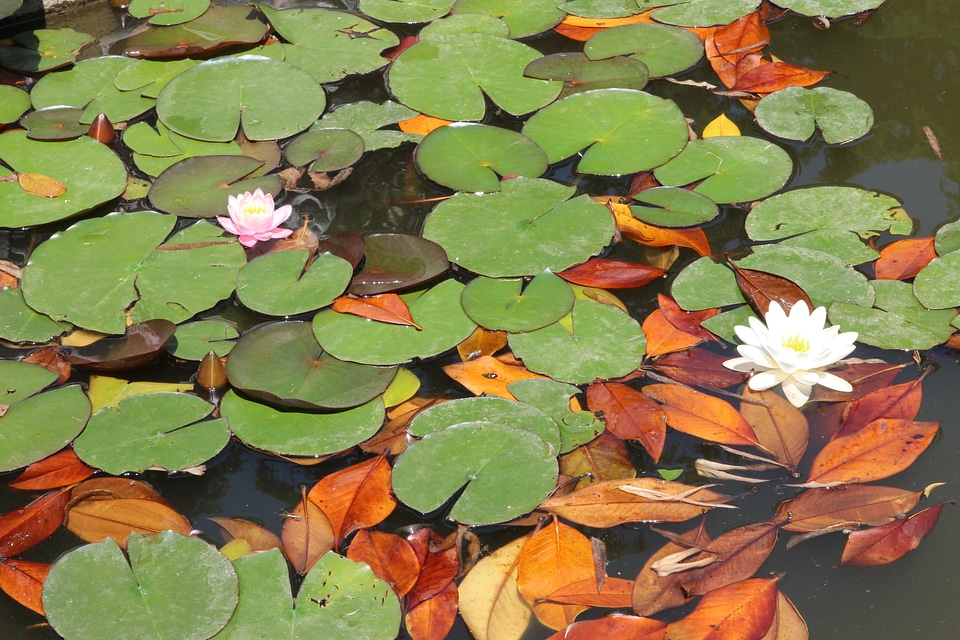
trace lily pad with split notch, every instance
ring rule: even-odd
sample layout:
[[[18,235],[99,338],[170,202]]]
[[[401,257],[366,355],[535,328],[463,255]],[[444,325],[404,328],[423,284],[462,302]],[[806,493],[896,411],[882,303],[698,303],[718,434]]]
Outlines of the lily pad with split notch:
[[[569,0],[561,5],[563,11],[570,15],[587,18],[625,18],[639,14],[642,10],[637,7],[637,0]]]
[[[109,336],[83,347],[62,347],[61,351],[70,364],[89,371],[100,372],[111,372],[127,370],[147,365],[159,357],[176,331],[176,324],[160,318],[130,325],[123,336]]]
[[[553,80],[565,82],[559,98],[561,99],[572,94],[596,89],[611,88],[620,88],[641,90],[646,86],[649,76],[646,66],[638,60],[622,56],[593,61],[580,52],[551,53],[532,62],[525,68],[525,75],[545,80]]]
[[[228,195],[235,195],[248,191],[252,192],[259,188],[276,198],[282,189],[280,179],[275,175],[246,178],[262,165],[262,161],[244,156],[219,155],[187,158],[172,165],[161,173],[154,182],[148,195],[151,205],[162,211],[184,217],[207,218],[227,214]]]
[[[134,152],[133,159],[138,168],[149,176],[157,177],[175,163],[190,157],[231,155],[238,156],[243,155],[241,148],[235,141],[223,142],[205,142],[182,136],[166,128],[163,124],[158,122],[156,130],[145,122],[138,122],[127,128],[123,133],[123,143]],[[254,170],[250,175],[256,175],[258,170]]]
[[[491,16],[501,19],[509,26],[509,38],[519,39],[537,35],[551,29],[561,22],[565,15],[555,0],[458,0],[451,10],[451,15],[460,15],[472,13]]]
[[[226,356],[230,351],[239,337],[239,333],[234,325],[225,321],[213,319],[206,319],[187,323],[178,326],[174,338],[167,344],[166,349],[175,357],[185,360],[200,361],[211,351],[220,357]]]
[[[709,27],[729,24],[755,11],[760,5],[760,0],[689,0],[678,2],[674,0],[635,0],[641,11],[658,7],[665,7],[652,12],[651,17],[659,22],[674,25],[688,27]]]
[[[547,269],[525,284],[522,279],[497,279],[480,277],[473,280],[465,287],[461,300],[465,312],[478,324],[490,330],[502,330],[514,333],[535,330],[551,324],[570,312],[574,303],[573,291],[562,278]]]
[[[83,114],[83,109],[75,107],[63,106],[53,106],[33,111],[20,118],[20,125],[28,130],[27,137],[34,140],[56,141],[74,139],[86,135],[90,128],[90,124],[83,124],[79,121]]]
[[[508,385],[508,389],[520,402],[536,407],[551,417],[558,426],[561,440],[560,453],[566,453],[593,440],[604,430],[604,421],[590,411],[573,408],[580,405],[574,397],[582,392],[578,387],[554,380],[537,378],[514,381]]]
[[[360,0],[359,9],[362,13],[372,18],[386,22],[411,24],[431,22],[446,15],[454,4],[456,0]]]
[[[770,94],[761,99],[754,110],[757,122],[765,131],[782,138],[800,141],[808,140],[814,135],[816,127],[820,129],[827,144],[843,144],[861,138],[869,132],[874,122],[873,111],[867,103],[851,93],[827,87],[806,88],[802,87],[789,87]]]
[[[640,220],[649,224],[661,227],[690,227],[710,221],[720,214],[719,208],[713,200],[697,192],[675,187],[655,187],[636,194],[634,198],[639,204],[630,206],[631,213]]]
[[[423,237],[405,234],[386,233],[365,236],[364,260],[361,270],[354,275],[347,292],[354,295],[373,295],[407,289],[429,281],[445,272],[449,267],[449,260],[443,248],[436,243]]]
[[[39,314],[25,303],[21,289],[8,287],[0,290],[0,338],[14,343],[29,342],[39,343],[46,342],[58,336],[72,328],[71,324],[56,321],[43,314]]]
[[[247,307],[259,313],[274,316],[291,316],[315,310],[329,305],[347,289],[354,271],[349,262],[330,253],[322,253],[308,265],[309,253],[306,249],[271,252],[258,257],[244,265],[237,275],[237,297]]]
[[[337,359],[318,344],[309,323],[297,321],[284,321],[261,325],[244,334],[234,347],[227,361],[226,372],[231,386],[268,403],[290,408],[311,409],[344,409],[361,405],[382,394],[396,374],[397,366],[373,366]]]
[[[360,135],[363,139],[365,151],[370,151],[382,148],[394,148],[405,142],[419,142],[424,136],[385,128],[417,115],[416,111],[392,101],[387,101],[380,104],[364,101],[359,101],[338,106],[331,113],[325,114],[310,130],[332,128],[349,129]]]
[[[267,34],[268,26],[261,13],[248,6],[212,6],[201,15],[185,24],[153,26],[149,25],[122,41],[124,55],[136,58],[164,58],[194,56],[236,45],[251,45],[261,42]]]
[[[365,150],[363,139],[360,135],[349,129],[312,129],[300,135],[289,143],[284,150],[284,158],[293,166],[302,167],[312,162],[308,170],[315,172],[336,171],[353,165],[361,158]]]
[[[673,75],[694,66],[703,57],[704,48],[700,39],[691,32],[674,26],[654,24],[633,24],[613,27],[599,31],[584,43],[584,53],[590,60],[599,60],[625,55],[644,63],[649,71],[650,77],[661,77]]]

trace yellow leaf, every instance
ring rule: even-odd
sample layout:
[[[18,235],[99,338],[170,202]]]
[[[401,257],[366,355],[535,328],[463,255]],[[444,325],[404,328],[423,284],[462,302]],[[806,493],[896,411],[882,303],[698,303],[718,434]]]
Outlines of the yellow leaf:
[[[61,182],[51,177],[41,174],[23,173],[17,172],[17,178],[19,183],[22,188],[29,193],[42,197],[53,198],[62,195],[66,192],[66,186]]]
[[[121,401],[132,396],[163,392],[184,392],[193,390],[193,385],[188,383],[133,382],[106,376],[90,375],[88,394],[90,398],[93,413],[108,407],[117,408]]]
[[[741,136],[739,128],[725,114],[721,114],[707,125],[704,129],[702,134],[702,138],[718,137],[725,136]]]
[[[529,536],[524,536],[498,549],[478,562],[470,571],[459,586],[459,606],[461,615],[476,640],[519,640],[529,625],[532,609],[520,594],[517,583],[517,567],[520,551]]]

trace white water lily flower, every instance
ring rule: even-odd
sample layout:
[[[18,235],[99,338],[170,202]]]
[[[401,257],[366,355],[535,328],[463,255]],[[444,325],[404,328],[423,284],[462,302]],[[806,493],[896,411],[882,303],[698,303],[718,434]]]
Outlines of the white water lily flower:
[[[849,355],[855,348],[854,342],[859,335],[855,332],[839,333],[839,326],[825,327],[826,309],[820,306],[811,313],[805,302],[797,301],[787,316],[779,304],[772,301],[765,315],[766,326],[754,317],[749,318],[749,327],[738,325],[734,329],[743,344],[736,347],[741,357],[725,361],[723,366],[741,372],[755,372],[748,380],[749,389],[761,391],[781,384],[785,396],[795,406],[800,407],[809,399],[813,386],[819,384],[836,391],[851,392],[853,387],[846,380],[822,370]]]
[[[238,196],[229,195],[228,208],[229,217],[217,217],[218,222],[227,231],[238,236],[241,244],[246,247],[252,247],[259,241],[264,241],[276,238],[283,238],[293,234],[291,229],[278,228],[291,216],[293,206],[285,205],[275,209],[272,193],[264,193],[259,187],[254,193],[246,192]]]

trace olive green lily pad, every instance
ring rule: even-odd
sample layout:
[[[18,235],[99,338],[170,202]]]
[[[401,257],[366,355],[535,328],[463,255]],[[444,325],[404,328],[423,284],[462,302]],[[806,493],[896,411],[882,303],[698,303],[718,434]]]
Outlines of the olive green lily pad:
[[[144,113],[155,106],[155,100],[141,96],[137,91],[122,92],[112,83],[115,76],[134,61],[115,55],[79,61],[68,70],[46,75],[32,87],[31,97],[34,108],[39,109],[54,106],[70,106],[84,109],[80,122],[89,125],[101,112],[113,123],[126,121]]]
[[[641,11],[658,7],[665,7],[654,12],[651,17],[660,22],[679,26],[696,27],[705,27],[730,24],[740,18],[755,11],[760,5],[759,0],[679,0],[635,0]]]
[[[532,116],[521,131],[545,150],[551,164],[584,151],[576,169],[582,173],[604,175],[618,175],[643,171],[662,165],[680,152],[688,141],[687,125],[683,115],[674,102],[644,92],[627,89],[601,89],[571,95],[548,106]]]
[[[491,422],[476,421],[458,424],[426,435],[422,440],[412,443],[396,460],[392,477],[394,493],[401,502],[422,513],[429,513],[439,508],[461,490],[447,518],[463,524],[484,525],[509,521],[532,510],[554,489],[558,474],[556,453],[549,444],[529,431]]]
[[[87,134],[90,128],[90,124],[83,124],[79,121],[83,114],[83,109],[75,107],[61,106],[54,106],[32,111],[21,118],[20,125],[28,130],[27,137],[34,140],[54,141],[74,139]]]
[[[630,209],[634,216],[644,222],[661,227],[681,227],[694,226],[714,219],[719,213],[719,206],[709,198],[694,191],[673,187],[656,187],[639,192],[633,198],[641,204],[631,206]]]
[[[667,186],[681,186],[698,183],[694,190],[721,204],[753,201],[768,196],[782,188],[793,174],[793,164],[789,155],[779,146],[762,139],[742,136],[723,136],[691,141],[678,156],[654,170],[654,175],[658,181]]]
[[[201,60],[190,59],[170,60],[160,60],[138,59],[116,74],[113,81],[115,86],[122,91],[138,91],[142,96],[155,99],[168,82],[181,73],[199,64]]]
[[[388,408],[396,406],[413,398],[421,386],[421,382],[417,375],[409,369],[404,367],[400,367],[396,375],[382,395],[383,404]]]
[[[564,82],[564,88],[559,97],[563,98],[573,94],[591,90],[607,88],[619,88],[641,90],[646,86],[649,76],[646,66],[638,60],[623,56],[599,60],[591,60],[579,52],[550,54],[535,60],[526,67],[524,75],[545,80],[555,80]]]
[[[167,344],[166,349],[176,357],[184,360],[201,361],[211,350],[218,356],[222,357],[227,355],[234,345],[239,333],[233,324],[220,320],[209,319],[188,323],[178,326],[175,337]]]
[[[827,87],[806,88],[802,87],[790,87],[765,96],[756,106],[755,115],[758,123],[766,131],[781,138],[804,141],[812,137],[816,127],[820,129],[827,144],[843,144],[861,138],[869,132],[874,122],[873,111],[867,103],[851,93]]]
[[[268,31],[268,26],[261,12],[246,6],[211,6],[203,14],[187,23],[167,26],[152,26],[139,30],[123,41],[124,55],[139,58],[161,58],[194,56],[236,45],[250,45],[262,42]]]
[[[274,316],[290,316],[315,310],[329,305],[347,289],[354,271],[349,262],[330,253],[322,253],[308,266],[309,252],[305,249],[272,252],[258,257],[242,267],[237,276],[237,296],[244,305],[257,312]]]
[[[235,141],[223,142],[206,142],[182,136],[166,128],[163,124],[158,122],[156,131],[147,122],[138,122],[123,131],[123,143],[134,152],[133,159],[138,168],[150,177],[157,177],[174,164],[189,157],[230,155],[239,156],[244,153]]]
[[[555,99],[562,88],[562,83],[528,78],[522,74],[526,66],[541,55],[534,49],[517,41],[481,33],[459,33],[451,35],[434,36],[420,41],[401,53],[390,67],[387,78],[389,88],[399,101],[409,107],[426,114],[450,120],[480,121],[486,113],[486,97],[510,115],[521,115],[537,110]]]
[[[913,290],[917,300],[925,307],[929,309],[946,309],[960,306],[960,251],[954,251],[934,259],[919,272],[914,279]]]
[[[0,85],[0,124],[8,124],[16,121],[31,107],[30,95],[22,89],[11,85]]]
[[[333,128],[351,129],[362,137],[366,151],[396,147],[405,142],[418,142],[424,137],[419,134],[413,134],[382,128],[416,116],[417,112],[391,100],[381,104],[364,101],[343,104],[324,116],[310,130]]]
[[[737,284],[735,274],[729,265],[716,262],[708,257],[702,257],[684,267],[672,282],[670,292],[675,301],[684,309],[690,311],[709,309],[717,307],[746,304],[747,300],[741,292]]]
[[[559,452],[560,442],[560,434],[557,423],[547,414],[533,405],[493,396],[484,396],[473,398],[463,398],[437,404],[419,412],[410,423],[408,429],[410,435],[421,438],[432,432],[442,430],[461,423],[481,421],[493,422],[514,428],[528,430],[541,438],[553,448],[555,452]]]
[[[514,332],[532,331],[553,323],[571,311],[574,303],[574,293],[564,280],[547,269],[535,277],[523,288],[523,279],[497,279],[482,277],[472,280],[464,290],[461,301],[465,312],[476,322],[487,329]]]
[[[15,171],[44,175],[55,179],[66,185],[66,193],[54,198],[42,198],[27,192],[16,182],[0,182],[0,200],[5,204],[0,210],[0,228],[15,228],[39,225],[76,215],[119,196],[126,186],[126,171],[122,162],[108,147],[88,137],[59,142],[34,141],[29,139],[24,131],[11,131],[0,135],[0,160]],[[0,166],[0,174],[7,176],[8,172]]]
[[[510,38],[510,26],[501,19],[487,14],[473,13],[461,13],[455,15],[451,14],[427,24],[421,29],[418,37],[422,39],[438,35],[449,35],[457,33],[484,33],[496,36]]]
[[[61,636],[75,640],[94,640],[106,638],[138,638],[154,640],[205,640],[224,627],[238,602],[238,580],[230,561],[213,547],[199,538],[184,536],[170,530],[154,535],[130,534],[126,555],[112,538],[72,550],[60,558],[51,569],[43,587],[43,606],[50,624]]]
[[[646,346],[645,336],[637,321],[616,307],[590,301],[576,301],[572,311],[572,333],[562,321],[528,333],[509,334],[509,343],[514,353],[530,370],[547,375],[555,380],[575,384],[589,383],[598,380],[621,377],[636,369],[642,362]]]
[[[200,16],[210,7],[210,0],[132,0],[129,5],[128,10],[131,15],[137,18],[147,18],[147,22],[154,25],[176,25],[191,21]]]
[[[945,342],[956,329],[950,324],[958,317],[955,309],[931,310],[923,307],[914,296],[910,284],[899,281],[877,280],[871,283],[876,292],[875,308],[845,303],[834,303],[829,308],[830,323],[840,325],[843,331],[858,331],[858,342],[886,349],[926,350]]]
[[[282,189],[279,177],[275,175],[255,177],[247,177],[263,165],[262,161],[244,156],[219,155],[192,157],[178,161],[162,172],[153,183],[148,195],[151,205],[162,211],[184,217],[207,218],[226,214],[229,196],[260,189],[277,197]]]
[[[777,3],[781,7],[792,10],[800,14],[810,16],[825,16],[829,18],[836,18],[872,10],[880,6],[886,0],[783,0]]]
[[[312,129],[300,135],[289,143],[284,150],[284,157],[292,166],[301,167],[311,163],[309,170],[315,172],[336,171],[353,165],[361,158],[365,150],[363,138],[353,130],[338,128],[330,129]]]
[[[102,409],[91,417],[86,428],[74,443],[74,449],[79,458],[89,465],[115,475],[152,469],[174,471],[197,467],[218,454],[230,440],[230,432],[225,419],[205,420],[216,408],[199,397],[181,393],[152,393],[128,398],[120,402],[117,408],[110,407]]]
[[[346,450],[372,437],[382,426],[385,416],[384,404],[380,396],[359,406],[339,411],[316,413],[277,409],[242,397],[230,390],[221,401],[221,414],[227,419],[231,429],[240,440],[253,448],[291,456],[322,456]]]
[[[232,386],[262,400],[282,406],[305,409],[345,409],[363,404],[380,395],[387,387],[395,375],[397,366],[373,366],[340,360],[323,350],[316,340],[309,323],[294,321],[284,321],[261,325],[245,334],[234,347],[227,361],[226,374]]]
[[[14,361],[1,361],[0,366],[0,383],[5,390],[4,404],[10,405],[0,420],[0,472],[5,472],[29,465],[58,451],[71,442],[83,429],[90,415],[90,403],[79,385],[69,385],[41,393],[42,389],[56,380],[56,374],[34,364]]]
[[[491,277],[512,277],[537,274],[548,268],[556,273],[584,261],[601,251],[611,241],[615,228],[613,217],[604,206],[585,195],[571,198],[576,189],[547,180],[528,178],[516,178],[502,182],[502,191],[490,194],[470,194],[462,192],[436,206],[427,217],[424,224],[423,236],[440,244],[455,263],[468,270]]]
[[[460,299],[464,285],[454,280],[445,280],[425,292],[403,295],[413,319],[423,330],[410,326],[390,324],[367,320],[354,315],[336,312],[329,309],[323,310],[314,317],[313,328],[317,340],[327,352],[340,359],[377,365],[399,364],[415,358],[426,358],[450,349],[469,336],[477,326],[462,310]]]
[[[240,586],[240,598],[236,610],[225,628],[215,636],[214,640],[242,640],[256,638],[286,638],[292,640],[319,638],[326,640],[391,640],[397,636],[402,616],[399,601],[389,584],[376,577],[368,565],[328,552],[318,559],[300,585],[295,600],[291,592],[291,580],[287,563],[281,551],[275,548],[235,558],[234,563]]]
[[[456,0],[360,0],[359,8],[362,13],[377,20],[394,23],[405,23],[409,24],[430,22],[442,17],[448,13]]]
[[[584,53],[590,60],[598,60],[627,55],[644,63],[648,69],[650,77],[661,77],[673,75],[692,67],[702,58],[704,53],[703,44],[697,36],[687,30],[667,25],[635,24],[618,26],[599,31],[584,43]]]
[[[451,10],[452,15],[471,13],[487,15],[502,19],[509,27],[509,38],[518,39],[532,36],[545,32],[560,23],[565,13],[558,8],[558,3],[554,0],[458,0]]]
[[[580,389],[572,385],[548,379],[532,378],[509,383],[507,388],[520,402],[535,406],[550,416],[558,426],[561,440],[560,453],[566,453],[593,440],[604,430],[604,422],[591,412],[583,410],[572,410],[571,398],[581,393]]]
[[[31,74],[53,70],[76,62],[82,49],[95,40],[92,36],[69,29],[39,29],[20,33],[12,36],[13,45],[0,47],[0,65],[17,72]]]
[[[170,129],[185,136],[207,141],[225,142],[234,139],[240,127],[249,140],[274,140],[292,136],[310,127],[323,111],[326,101],[324,91],[309,74],[295,66],[260,56],[246,55],[238,57],[225,57],[206,61],[176,76],[161,91],[156,103],[158,118]]]
[[[736,335],[736,326],[749,326],[749,317],[758,317],[749,305],[744,304],[738,307],[723,311],[719,314],[707,319],[701,323],[703,327],[730,343],[735,343],[739,340]]]
[[[4,288],[0,293],[0,338],[12,342],[46,342],[69,330],[73,326],[68,323],[58,322],[45,315],[38,313],[25,303],[21,289],[17,288]]]
[[[415,157],[418,168],[429,178],[437,183],[455,190],[474,192],[494,192],[500,190],[499,176],[518,175],[535,178],[541,175],[547,168],[547,157],[543,150],[534,142],[520,133],[497,127],[472,123],[454,123],[448,126],[438,128],[429,133],[416,149]]]
[[[366,236],[363,252],[364,260],[362,269],[353,276],[348,293],[355,295],[373,295],[410,288],[433,279],[449,269],[449,261],[445,251],[436,243],[422,237],[405,234],[385,233]],[[353,240],[345,236],[346,245],[343,257],[348,258]],[[328,247],[321,250],[333,250]]]
[[[943,256],[954,251],[960,250],[960,221],[954,221],[949,223],[944,224],[937,229],[934,239],[935,248],[936,252],[939,256]]]
[[[380,55],[384,50],[399,45],[399,38],[390,31],[355,15],[318,7],[303,7],[279,11],[265,4],[256,5],[266,16],[274,30],[288,43],[282,45],[285,61],[307,71],[318,83],[328,83],[340,80],[348,75],[368,73],[385,66],[389,61]]]
[[[18,11],[22,5],[22,0],[0,0],[0,19],[6,18],[12,15]]]
[[[636,0],[570,0],[558,6],[566,13],[585,18],[622,18],[631,16],[641,13],[641,9],[637,5]]]

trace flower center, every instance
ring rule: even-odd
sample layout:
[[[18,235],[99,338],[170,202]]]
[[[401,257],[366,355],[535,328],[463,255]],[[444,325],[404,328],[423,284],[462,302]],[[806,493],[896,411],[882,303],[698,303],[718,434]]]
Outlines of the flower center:
[[[267,214],[267,207],[262,203],[248,203],[243,207],[242,214],[246,216],[263,215]]]
[[[796,334],[792,335],[783,336],[782,346],[801,353],[807,352],[810,348],[809,340],[804,336],[800,334]]]

